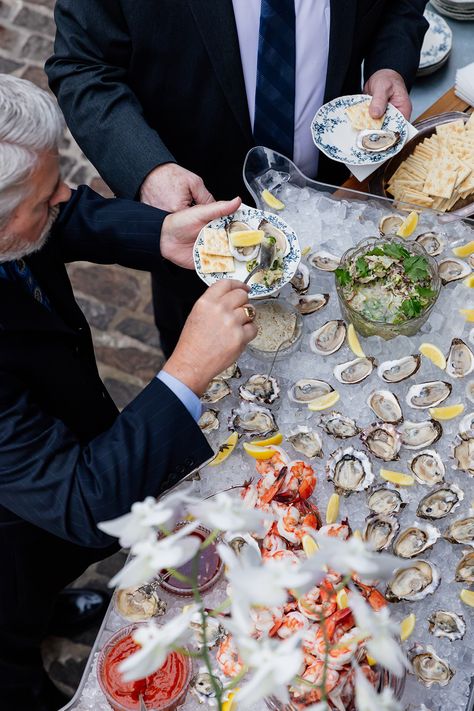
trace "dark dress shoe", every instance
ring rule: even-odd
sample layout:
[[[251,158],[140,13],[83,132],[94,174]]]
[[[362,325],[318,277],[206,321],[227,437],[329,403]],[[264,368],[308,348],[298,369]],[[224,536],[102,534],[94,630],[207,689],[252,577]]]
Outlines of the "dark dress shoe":
[[[49,627],[48,633],[59,636],[65,636],[77,633],[86,629],[104,615],[111,597],[105,592],[91,589],[67,588],[60,592],[55,603]]]

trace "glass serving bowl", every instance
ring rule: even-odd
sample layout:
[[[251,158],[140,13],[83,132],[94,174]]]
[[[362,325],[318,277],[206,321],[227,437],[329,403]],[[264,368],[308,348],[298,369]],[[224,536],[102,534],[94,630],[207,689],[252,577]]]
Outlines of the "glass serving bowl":
[[[288,301],[284,299],[269,298],[251,301],[257,312],[256,322],[259,327],[259,334],[256,338],[266,337],[262,332],[262,326],[268,333],[268,346],[259,343],[255,346],[255,341],[251,341],[247,347],[248,351],[255,357],[260,360],[281,360],[287,357],[296,350],[301,339],[303,331],[303,318],[296,308]],[[275,313],[283,316],[287,315],[295,319],[295,327],[293,333],[290,334],[287,341],[277,340],[272,344],[271,339],[274,329],[272,328],[271,313]],[[269,313],[271,318],[267,321],[266,325],[262,324],[262,316]]]
[[[398,324],[394,324],[372,320],[355,310],[345,298],[342,288],[336,279],[336,289],[343,318],[352,323],[355,328],[361,335],[366,337],[376,335],[388,340],[400,335],[409,336],[415,335],[428,318],[435,305],[439,295],[441,286],[441,280],[438,273],[438,266],[436,260],[431,257],[421,245],[415,242],[409,242],[394,235],[387,235],[383,237],[370,237],[363,240],[354,247],[346,251],[341,258],[340,268],[345,268],[367,252],[385,242],[393,243],[401,245],[411,254],[424,257],[428,263],[432,283],[432,287],[436,294],[433,300],[418,316]]]

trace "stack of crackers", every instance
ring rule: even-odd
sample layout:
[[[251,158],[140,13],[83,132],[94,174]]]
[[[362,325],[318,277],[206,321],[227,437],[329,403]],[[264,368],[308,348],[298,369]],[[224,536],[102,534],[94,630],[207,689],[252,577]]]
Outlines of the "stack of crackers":
[[[385,118],[385,112],[382,117],[375,119],[370,116],[369,111],[370,100],[366,100],[351,106],[345,109],[345,113],[346,113],[353,129],[357,131],[366,130],[376,130],[381,129]]]
[[[235,268],[234,259],[230,250],[228,236],[227,232],[225,228],[205,228],[203,231],[203,245],[198,248],[201,264],[201,271],[205,274],[224,272],[234,272]]]
[[[474,194],[474,113],[466,123],[461,119],[436,126],[436,133],[418,144],[411,155],[400,165],[390,179],[386,190],[397,200],[445,212],[451,210],[460,199],[465,199]]]

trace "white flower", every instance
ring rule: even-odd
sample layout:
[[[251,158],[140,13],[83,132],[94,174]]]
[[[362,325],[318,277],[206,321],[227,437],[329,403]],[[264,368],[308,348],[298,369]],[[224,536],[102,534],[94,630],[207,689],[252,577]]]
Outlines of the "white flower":
[[[249,509],[242,500],[236,498],[229,495],[225,492],[221,492],[210,499],[197,501],[188,507],[191,514],[213,530],[258,533],[263,532],[263,523],[265,518],[268,519],[268,514],[265,515],[260,511],[256,509]]]
[[[396,699],[393,694],[392,689],[388,687],[384,688],[381,694],[378,694],[359,668],[357,667],[355,671],[356,679],[356,705],[357,711],[403,711],[403,707]]]
[[[155,534],[145,540],[140,541],[132,546],[131,552],[134,557],[114,577],[109,583],[110,588],[118,584],[121,588],[144,584],[160,573],[163,569],[178,568],[192,559],[198,551],[201,541],[197,536],[189,535],[198,527],[198,523],[194,522],[179,529],[176,533],[158,539]]]
[[[369,654],[379,663],[386,668],[391,670],[396,676],[401,676],[405,668],[410,668],[409,663],[402,649],[394,637],[399,633],[399,625],[390,619],[388,607],[375,611],[367,604],[358,592],[352,591],[348,596],[348,603],[353,612],[358,627],[363,635],[368,637],[365,646]]]
[[[133,634],[133,639],[141,648],[120,664],[119,669],[123,676],[124,681],[129,682],[144,678],[156,671],[163,665],[170,651],[184,641],[189,634],[189,622],[198,609],[197,605],[192,605],[189,609],[173,618],[168,623],[161,625],[151,622],[138,628]]]
[[[395,569],[402,567],[407,564],[401,563],[399,558],[391,555],[373,551],[362,541],[355,537],[351,537],[347,541],[315,533],[315,537],[320,550],[313,556],[308,559],[308,564],[317,568],[326,564],[343,575],[355,572],[363,580],[386,579],[390,577]]]

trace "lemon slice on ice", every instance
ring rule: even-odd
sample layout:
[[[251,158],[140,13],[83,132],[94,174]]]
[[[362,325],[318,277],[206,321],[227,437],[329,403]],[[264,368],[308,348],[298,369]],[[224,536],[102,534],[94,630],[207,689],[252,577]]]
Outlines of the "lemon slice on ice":
[[[238,706],[235,697],[236,693],[240,690],[236,687],[234,690],[228,693],[227,698],[222,705],[222,711],[238,711]]]
[[[340,498],[337,493],[333,493],[329,499],[326,511],[326,524],[332,524],[336,522],[338,517],[339,512]]]
[[[367,662],[370,666],[374,666],[378,663],[377,662],[374,658],[367,654]]]
[[[463,413],[465,408],[462,403],[454,404],[453,405],[437,407],[430,408],[429,411],[432,418],[438,420],[449,420],[454,418],[458,416]]]
[[[341,395],[335,390],[331,392],[321,396],[312,401],[308,403],[308,409],[312,411],[320,411],[328,408],[333,406],[339,399]]]
[[[453,253],[458,257],[466,257],[474,253],[474,240],[463,245],[453,248]]]
[[[430,360],[438,367],[443,370],[446,368],[446,359],[444,355],[438,347],[432,344],[428,343],[422,343],[419,348],[419,350],[422,354]]]
[[[256,246],[261,243],[265,234],[263,230],[243,230],[241,231],[236,231],[231,233],[230,238],[233,246],[237,248],[248,247]]]
[[[360,344],[358,336],[353,325],[354,324],[349,324],[347,335],[348,344],[352,351],[356,356],[362,358],[366,356]]]
[[[466,321],[470,322],[474,322],[474,309],[460,309],[459,312],[465,317]]]
[[[414,630],[416,622],[416,617],[414,613],[411,613],[401,621],[400,626],[400,638],[402,642],[406,641],[410,637]]]
[[[464,285],[469,288],[474,288],[474,274],[472,274],[467,277],[467,278],[463,280]]]
[[[354,529],[352,536],[357,539],[359,540],[363,540],[362,534],[360,530],[356,529],[355,531]]]
[[[279,445],[283,440],[283,435],[279,432],[266,439],[262,440],[257,440],[253,441],[253,445],[257,446],[262,447],[273,445]]]
[[[281,201],[268,190],[264,189],[261,194],[262,199],[267,205],[273,209],[278,210],[282,210],[285,208],[285,204]]]
[[[310,253],[311,251],[311,247],[309,246],[305,246],[301,251],[301,253],[303,257]]]
[[[244,443],[243,446],[245,452],[255,459],[258,460],[264,460],[271,459],[277,451],[270,446],[266,447],[259,446],[252,443]]]
[[[412,211],[404,220],[397,231],[397,236],[401,237],[406,238],[412,235],[418,225],[419,217],[418,213],[416,211]]]
[[[218,452],[214,458],[210,463],[209,461],[209,466],[216,466],[220,464],[228,458],[235,448],[238,440],[238,433],[234,431],[228,438],[219,448]]]
[[[314,555],[319,549],[319,547],[315,540],[308,534],[304,534],[302,538],[302,546],[305,553],[308,558]]]
[[[339,609],[344,609],[348,607],[348,598],[346,590],[344,588],[340,590],[339,590],[337,594],[336,599],[337,605]]]
[[[385,480],[391,483],[401,486],[410,486],[414,484],[415,480],[413,476],[404,473],[392,471],[385,469],[380,469],[380,476]]]
[[[460,593],[460,599],[466,604],[472,607],[474,607],[474,590],[462,589]]]

